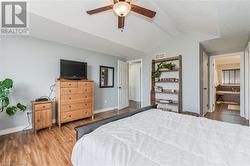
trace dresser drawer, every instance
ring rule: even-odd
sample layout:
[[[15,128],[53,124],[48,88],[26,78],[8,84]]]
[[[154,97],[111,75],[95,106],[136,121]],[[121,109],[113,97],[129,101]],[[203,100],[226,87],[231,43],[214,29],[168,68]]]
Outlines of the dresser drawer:
[[[83,108],[86,109],[93,109],[93,105],[92,100],[88,99],[90,100],[87,100],[87,101],[83,103]]]
[[[77,88],[78,84],[77,82],[61,82],[60,84],[61,88]]]
[[[43,104],[35,104],[34,107],[35,111],[44,110],[51,109],[51,103],[45,103]]]
[[[82,89],[81,87],[81,92],[86,93],[87,93],[92,96],[93,90],[93,88],[91,87],[83,87]]]
[[[92,109],[92,103],[90,102],[81,102],[79,103],[75,103],[61,104],[61,111],[64,112],[76,110],[82,110],[88,108]]]
[[[93,86],[93,82],[80,82],[78,83],[79,87],[84,88],[88,87],[88,88]]]
[[[62,123],[71,121],[79,119],[84,118],[84,114],[82,110],[80,111],[76,111],[62,112],[61,115],[61,121]]]
[[[88,117],[92,116],[92,109],[90,108],[86,109],[83,110],[84,117]]]
[[[73,94],[71,95],[62,95],[61,97],[61,101],[62,103],[66,102],[67,103],[76,102],[80,101],[78,102],[85,102],[87,100],[92,99],[92,96],[88,94]]]
[[[65,95],[76,94],[81,94],[85,92],[78,88],[61,88],[61,95]]]
[[[84,100],[88,100],[87,101],[92,99],[93,98],[92,94],[86,93],[85,93],[82,95]]]
[[[69,95],[61,95],[61,99],[62,103],[65,102],[69,102],[67,103],[74,101],[72,102],[77,101],[83,101],[84,98],[82,94],[71,94]]]

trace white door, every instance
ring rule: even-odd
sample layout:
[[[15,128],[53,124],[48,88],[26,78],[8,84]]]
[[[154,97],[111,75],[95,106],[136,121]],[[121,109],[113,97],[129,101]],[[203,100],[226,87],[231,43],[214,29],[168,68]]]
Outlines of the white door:
[[[207,54],[203,52],[203,114],[207,112],[208,112],[208,108],[209,94],[208,89],[209,85],[208,76],[209,78],[208,69],[208,65],[209,59],[208,61],[208,56]]]
[[[132,100],[137,102],[141,102],[141,91],[140,93],[141,89],[141,64],[139,63],[132,63],[130,64],[129,65],[129,100]]]
[[[128,82],[128,64],[125,62],[118,60],[118,108],[119,110],[125,108],[129,106],[128,89],[129,91]]]
[[[218,82],[218,77],[216,69],[216,65],[215,60],[212,56],[210,59],[210,72],[209,70],[210,74],[210,110],[208,111],[213,112],[215,111],[216,97],[216,89]]]

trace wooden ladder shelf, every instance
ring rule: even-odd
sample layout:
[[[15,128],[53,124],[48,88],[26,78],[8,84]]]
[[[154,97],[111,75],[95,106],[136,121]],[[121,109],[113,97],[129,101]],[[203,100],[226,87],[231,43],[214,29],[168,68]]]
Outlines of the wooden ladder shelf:
[[[182,57],[183,56],[180,55],[176,56],[170,57],[154,60],[152,60],[152,81],[151,86],[152,84],[151,91],[151,104],[158,104],[158,108],[161,108],[170,111],[178,112],[182,112],[182,81]],[[158,72],[160,72],[160,76],[154,76],[157,71],[158,65],[164,63],[166,64],[169,63],[175,64],[175,67],[171,69],[163,68],[159,69]],[[179,97],[174,97],[176,95]],[[178,108],[173,108],[176,107]]]

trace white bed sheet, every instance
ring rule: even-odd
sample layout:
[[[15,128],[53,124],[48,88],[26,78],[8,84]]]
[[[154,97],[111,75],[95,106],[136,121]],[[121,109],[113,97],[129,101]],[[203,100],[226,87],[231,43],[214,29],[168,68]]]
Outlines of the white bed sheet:
[[[91,133],[82,137],[75,145],[72,154],[72,162],[74,166],[149,166],[153,165],[170,166],[250,166],[250,127],[209,120],[205,118],[200,118],[152,109],[135,115],[131,117],[116,121],[100,127]]]

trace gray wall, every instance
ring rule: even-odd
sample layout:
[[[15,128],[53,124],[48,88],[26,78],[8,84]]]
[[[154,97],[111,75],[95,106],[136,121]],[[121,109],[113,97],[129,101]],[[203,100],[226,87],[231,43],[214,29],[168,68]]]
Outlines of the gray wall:
[[[204,40],[209,37],[197,34],[189,34],[173,38],[160,42],[158,46],[153,50],[152,50],[150,55],[143,57],[143,83],[144,81],[143,88],[143,106],[146,106],[150,104],[151,79],[151,67],[152,59],[156,59],[156,54],[165,53],[170,56],[175,56],[181,54],[183,59],[183,111],[189,111],[193,112],[200,113],[200,95],[199,82],[200,78],[199,73],[199,42]]]
[[[21,102],[27,105],[29,111],[31,107],[30,101],[41,96],[48,96],[50,86],[54,84],[57,77],[59,77],[60,63],[60,59],[64,59],[80,61],[84,61],[88,63],[88,79],[95,81],[95,104],[94,109],[97,110],[113,107],[117,107],[117,90],[116,86],[117,80],[117,63],[118,57],[103,54],[76,48],[51,42],[36,39],[28,37],[1,36],[1,56],[3,56],[1,60],[1,72],[3,69],[3,78],[11,78],[14,82],[14,87],[11,98],[13,103]],[[99,66],[101,65],[115,67],[115,88],[99,89]],[[28,124],[27,123],[26,113],[18,113],[12,117],[7,116],[5,113],[0,113],[0,130]]]

